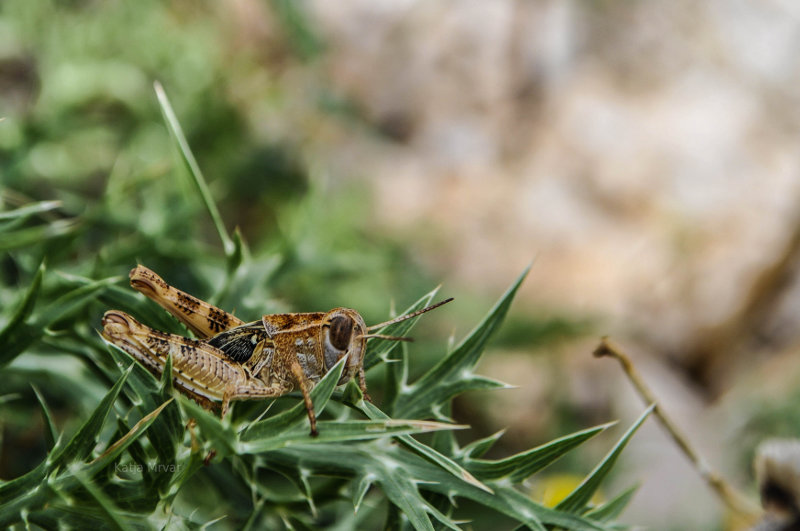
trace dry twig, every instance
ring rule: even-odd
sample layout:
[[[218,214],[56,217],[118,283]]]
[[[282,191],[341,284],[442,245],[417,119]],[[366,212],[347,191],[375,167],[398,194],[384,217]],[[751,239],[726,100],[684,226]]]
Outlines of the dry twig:
[[[664,412],[661,405],[636,369],[629,357],[604,337],[593,353],[595,357],[613,357],[619,361],[626,375],[640,396],[646,404],[655,404],[654,414],[658,420],[681,450],[691,462],[701,477],[729,509],[738,515],[751,522],[755,521],[760,515],[762,511],[746,496],[723,479],[699,454],[691,444],[688,437],[680,430]]]

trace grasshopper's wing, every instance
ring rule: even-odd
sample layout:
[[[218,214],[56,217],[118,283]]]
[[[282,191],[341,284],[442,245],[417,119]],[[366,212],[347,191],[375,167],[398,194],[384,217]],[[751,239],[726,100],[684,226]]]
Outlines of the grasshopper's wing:
[[[259,349],[268,348],[272,348],[272,343],[270,338],[261,321],[249,323],[221,332],[205,342],[225,353],[228,358],[235,362],[243,364],[249,361],[255,352]]]
[[[130,280],[131,286],[156,302],[193,331],[200,339],[206,339],[214,336],[219,333],[244,324],[240,319],[224,311],[180,290],[168,284],[155,273],[142,265],[139,265],[130,272]]]
[[[259,349],[275,349],[273,338],[278,335],[290,334],[294,337],[306,337],[310,333],[313,337],[324,314],[319,312],[311,313],[278,314],[266,315],[259,321],[250,322],[221,332],[207,340],[208,344],[221,350],[232,360],[241,363],[247,363]]]

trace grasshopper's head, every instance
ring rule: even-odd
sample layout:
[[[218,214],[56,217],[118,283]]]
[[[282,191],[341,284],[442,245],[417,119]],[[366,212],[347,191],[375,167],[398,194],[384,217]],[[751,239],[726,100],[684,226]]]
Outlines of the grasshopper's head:
[[[327,373],[344,355],[348,355],[347,366],[344,371],[338,385],[346,383],[352,376],[356,374],[363,363],[363,358],[366,348],[367,327],[359,313],[354,310],[346,308],[336,308],[325,314],[320,331],[320,343],[323,347],[325,368]]]
[[[371,337],[399,341],[410,341],[409,338],[392,336],[376,333],[369,333],[370,331],[383,328],[418,316],[453,300],[450,298],[419,310],[376,325],[367,326],[359,313],[354,310],[346,308],[336,308],[325,314],[320,334],[320,342],[324,350],[324,362],[326,372],[332,368],[344,355],[349,354],[347,366],[337,385],[343,385],[352,377],[358,373],[360,386],[366,394],[363,366],[364,356],[366,349],[366,340]]]

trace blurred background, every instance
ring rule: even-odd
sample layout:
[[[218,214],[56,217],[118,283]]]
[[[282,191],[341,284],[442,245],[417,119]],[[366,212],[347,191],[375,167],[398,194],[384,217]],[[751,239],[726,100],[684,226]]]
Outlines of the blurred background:
[[[443,282],[442,294],[457,299],[414,331],[424,346],[461,338],[523,269],[534,264],[507,321],[484,361],[481,372],[519,387],[458,401],[454,417],[473,426],[471,439],[507,428],[495,455],[530,447],[571,430],[619,418],[627,425],[644,409],[613,362],[590,356],[600,336],[609,334],[632,357],[677,422],[714,467],[756,499],[750,463],[754,446],[766,436],[800,436],[800,285],[797,280],[800,245],[800,5],[784,0],[598,2],[513,0],[489,2],[227,0],[212,2],[2,0],[0,11],[0,177],[4,210],[43,200],[61,201],[2,241],[0,305],[14,304],[43,255],[52,270],[75,275],[123,275],[139,261],[172,283],[200,296],[218,292],[212,267],[224,259],[212,224],[180,169],[155,98],[153,81],[163,83],[229,230],[240,228],[262,275],[220,296],[239,315],[355,307],[374,323]],[[659,427],[650,420],[627,449],[614,479],[618,486],[641,485],[622,520],[656,529],[725,529],[728,515]],[[41,459],[20,457],[7,443],[0,454],[0,478],[16,477]],[[34,355],[15,360],[19,382],[41,372]],[[608,448],[608,438],[585,463],[564,463],[555,473],[581,472]],[[17,438],[25,419],[3,418],[3,438]],[[41,436],[41,424],[28,427],[29,453]],[[419,359],[420,371],[436,361],[435,350]],[[96,329],[104,307],[91,308]]]

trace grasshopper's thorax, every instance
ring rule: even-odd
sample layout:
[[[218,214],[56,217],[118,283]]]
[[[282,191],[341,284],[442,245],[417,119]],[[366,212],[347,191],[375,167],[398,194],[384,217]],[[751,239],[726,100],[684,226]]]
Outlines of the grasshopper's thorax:
[[[351,377],[357,373],[362,364],[366,348],[366,342],[367,326],[359,313],[352,309],[344,308],[336,308],[326,313],[320,328],[320,343],[322,347],[325,372],[331,369],[344,355],[348,355],[347,365],[337,385],[345,384]]]

